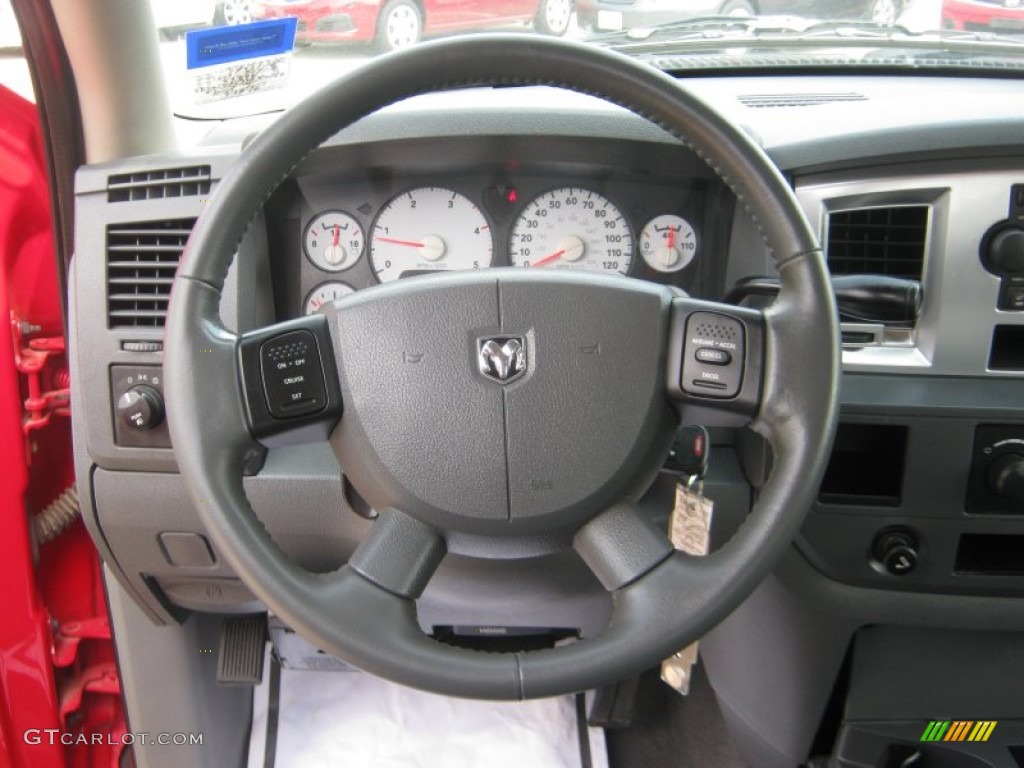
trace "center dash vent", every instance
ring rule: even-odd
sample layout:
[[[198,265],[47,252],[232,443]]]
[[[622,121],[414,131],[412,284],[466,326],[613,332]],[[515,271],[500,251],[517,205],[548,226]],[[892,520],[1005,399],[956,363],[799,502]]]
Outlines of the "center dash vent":
[[[211,170],[209,165],[170,169],[154,170],[109,176],[107,184],[108,202],[120,202],[204,195],[209,193],[211,188]]]
[[[828,266],[833,275],[874,274],[921,281],[927,240],[929,213],[929,206],[917,205],[857,209],[833,212],[829,215],[826,248]]]
[[[183,249],[196,219],[181,219],[164,221],[109,225],[107,231],[107,296],[108,324],[110,328],[160,328],[164,326],[170,292]]]
[[[853,102],[866,101],[868,97],[863,94],[854,92],[838,92],[834,93],[796,93],[739,95],[738,100],[745,106],[751,108],[779,108],[813,106],[845,102]]]

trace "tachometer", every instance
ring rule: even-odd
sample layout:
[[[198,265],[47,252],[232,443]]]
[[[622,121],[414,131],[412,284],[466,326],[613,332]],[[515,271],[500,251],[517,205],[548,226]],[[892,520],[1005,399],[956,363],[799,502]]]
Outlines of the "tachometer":
[[[423,187],[404,192],[387,203],[379,214],[370,237],[370,262],[373,270],[381,283],[425,272],[481,268],[491,266],[493,241],[488,223],[480,209],[466,197],[452,190],[436,187]]]
[[[626,219],[616,206],[600,194],[583,188],[565,187],[545,193],[530,202],[515,222],[510,240],[510,260],[516,266],[590,270],[625,273],[630,269],[633,252],[633,237]]]

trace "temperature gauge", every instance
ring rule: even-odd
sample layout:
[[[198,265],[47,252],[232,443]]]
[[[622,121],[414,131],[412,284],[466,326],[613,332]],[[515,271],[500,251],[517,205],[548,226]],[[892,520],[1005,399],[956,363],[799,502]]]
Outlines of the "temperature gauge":
[[[307,297],[304,304],[304,315],[316,314],[323,306],[355,291],[350,285],[342,282],[325,282],[314,288]]]
[[[639,241],[639,250],[645,262],[652,268],[660,272],[669,273],[684,269],[693,260],[697,250],[697,237],[694,229],[688,221],[676,215],[666,214],[655,217],[647,223],[641,231]]]
[[[318,214],[310,221],[304,233],[303,244],[305,252],[310,261],[321,270],[335,272],[347,269],[354,265],[361,255],[364,247],[364,234],[358,222],[349,214],[339,211],[329,211]]]

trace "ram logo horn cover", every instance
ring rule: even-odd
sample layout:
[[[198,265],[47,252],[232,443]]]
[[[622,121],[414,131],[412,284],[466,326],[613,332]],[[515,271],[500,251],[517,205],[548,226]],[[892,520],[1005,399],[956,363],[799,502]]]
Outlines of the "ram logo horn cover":
[[[486,377],[501,384],[506,384],[519,378],[527,370],[527,353],[525,339],[519,336],[493,336],[479,339],[477,358],[480,372]]]

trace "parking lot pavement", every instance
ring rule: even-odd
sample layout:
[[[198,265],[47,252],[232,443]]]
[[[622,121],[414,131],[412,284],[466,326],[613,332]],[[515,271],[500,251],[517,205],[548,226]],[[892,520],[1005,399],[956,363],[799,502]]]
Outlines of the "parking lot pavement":
[[[34,102],[35,98],[28,68],[19,48],[6,48],[0,51],[0,83],[27,99]]]
[[[374,51],[370,45],[316,45],[295,50],[294,55],[292,81],[303,95],[313,92],[335,78],[354,70],[373,57]],[[565,37],[571,39],[580,39],[585,35],[575,22],[575,17]],[[495,33],[510,33],[535,34],[531,28],[521,26],[499,30]],[[481,32],[480,34],[493,34],[490,32]]]
[[[913,31],[941,30],[941,16],[942,0],[909,0],[898,20],[899,24]]]

